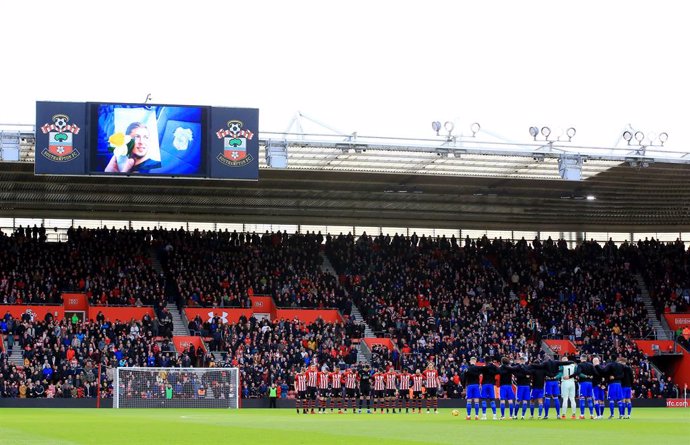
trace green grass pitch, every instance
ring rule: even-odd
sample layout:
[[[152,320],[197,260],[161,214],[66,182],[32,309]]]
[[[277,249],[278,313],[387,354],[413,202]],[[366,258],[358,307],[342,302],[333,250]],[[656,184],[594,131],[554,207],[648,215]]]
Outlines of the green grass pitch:
[[[450,410],[440,410],[439,415],[413,414],[354,414],[298,415],[292,410],[132,409],[23,409],[0,409],[0,443],[10,445],[47,444],[56,445],[89,444],[144,445],[203,444],[376,444],[451,444],[466,443],[489,444],[546,444],[573,443],[618,445],[640,444],[655,445],[688,443],[690,436],[690,409],[673,409],[659,408],[635,409],[631,420],[551,420],[465,421],[463,409],[460,416],[453,417]]]

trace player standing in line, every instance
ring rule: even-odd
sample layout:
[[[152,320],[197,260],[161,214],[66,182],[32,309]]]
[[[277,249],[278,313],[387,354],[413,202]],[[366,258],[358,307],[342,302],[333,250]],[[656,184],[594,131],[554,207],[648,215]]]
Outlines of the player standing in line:
[[[399,400],[399,408],[402,413],[402,408],[404,404],[407,412],[405,413],[409,413],[410,401],[410,389],[412,373],[411,375],[405,367],[399,375],[399,390],[398,394]]]
[[[577,406],[575,401],[576,387],[575,389],[576,364],[569,364],[562,367],[561,376],[561,388],[560,388],[563,400],[562,405],[562,419],[566,419],[567,413],[568,401],[570,401],[572,413],[571,419],[576,419],[576,414]],[[568,361],[568,357],[563,355],[562,360],[563,362]]]
[[[295,375],[295,380],[294,384],[296,393],[296,408],[298,415],[302,409],[303,414],[307,414],[307,387],[306,383],[307,381],[307,377],[305,368],[302,368],[300,372]]]
[[[604,409],[605,411],[605,405],[604,401],[605,397],[606,381],[606,377],[601,375],[597,370],[600,364],[600,360],[597,356],[592,359],[592,363],[594,367],[595,373],[594,372],[595,377],[593,381],[593,392],[594,404],[596,415],[596,419],[603,419]]]
[[[514,369],[510,365],[510,359],[507,357],[501,357],[501,365],[498,369],[499,383],[499,387],[500,395],[499,393],[501,415],[500,420],[505,420],[505,413],[506,401],[508,402],[509,408],[509,418],[513,418],[513,407],[515,398],[515,394],[512,385]]]
[[[418,409],[418,413],[421,414],[422,410],[422,397],[424,381],[424,377],[418,368],[412,376],[412,389],[413,393],[414,403]],[[414,404],[413,406],[413,414],[414,412]]]
[[[380,412],[382,415],[384,411],[385,391],[385,373],[380,369],[373,375],[374,383],[374,397],[373,410],[375,414],[378,406],[380,408]]]
[[[429,363],[426,370],[423,373],[426,380],[425,384],[426,390],[426,411],[428,415],[430,411],[429,408],[432,404],[435,414],[438,414],[438,393],[440,386],[440,380],[438,375],[438,371],[434,367],[433,363]]]
[[[307,397],[308,399],[307,404],[307,408],[311,408],[311,413],[314,414],[314,410],[316,406],[317,391],[317,387],[319,372],[317,366],[314,364],[312,364],[307,372]]]
[[[477,359],[476,357],[470,357],[469,365],[463,374],[463,383],[466,389],[466,397],[467,403],[466,407],[467,411],[467,415],[466,419],[470,421],[471,417],[472,403],[474,403],[475,413],[475,420],[479,420],[479,401],[481,397],[480,382],[481,371],[483,367],[476,365]]]
[[[527,366],[527,370],[532,377],[532,388],[530,396],[531,397],[530,410],[530,419],[534,419],[534,413],[535,403],[537,403],[538,409],[538,419],[542,419],[544,408],[544,390],[547,371],[541,364],[531,364]]]
[[[549,411],[551,404],[554,404],[556,411],[556,418],[560,419],[560,409],[561,407],[559,398],[560,394],[559,377],[558,373],[553,374],[547,371],[545,383],[545,401],[544,406],[545,414],[544,419],[548,420]]]
[[[324,366],[323,370],[319,373],[318,384],[319,413],[326,414],[326,408],[330,393],[329,388],[330,378],[330,374],[328,370],[328,367]]]
[[[514,369],[514,374],[516,381],[517,389],[516,404],[514,410],[514,419],[517,419],[519,405],[522,405],[521,419],[525,420],[527,410],[531,397],[531,383],[530,374],[526,365],[524,356],[519,356],[517,365],[513,367]],[[532,416],[533,414],[533,406],[532,408]]]
[[[613,419],[615,406],[617,403],[619,411],[619,418],[623,419],[624,407],[622,389],[621,383],[624,377],[624,367],[619,357],[617,361],[609,363],[604,366],[599,365],[595,369],[603,375],[608,377],[609,381],[607,394],[609,403],[610,413],[609,419]]]
[[[498,368],[495,363],[492,362],[491,358],[487,356],[484,362],[485,363],[481,370],[482,382],[481,388],[482,408],[482,420],[486,420],[487,399],[489,400],[493,415],[493,420],[497,420],[496,411],[496,401],[495,386],[496,376],[498,373]]]
[[[624,410],[623,419],[629,419],[631,415],[632,407],[632,387],[634,378],[634,374],[632,369],[627,363],[627,358],[621,357],[620,361],[623,366],[624,371],[623,378],[621,382],[622,390],[622,394],[624,406]],[[627,408],[627,414],[625,411]]]
[[[331,383],[331,403],[330,408],[332,413],[334,410],[334,405],[338,404],[337,405],[338,410],[338,414],[343,414],[343,399],[342,378],[341,374],[338,369],[334,369],[334,371],[330,373]]]
[[[357,389],[359,385],[358,381],[359,377],[351,368],[345,370],[343,376],[345,385],[346,397],[348,401],[345,407],[345,412],[347,412],[347,406],[351,405],[353,414],[356,413],[356,409]]]
[[[560,361],[547,359],[542,361],[541,365],[543,365],[547,372],[545,383],[545,414],[544,419],[548,420],[548,413],[551,403],[555,404],[556,412],[556,418],[560,420],[560,409],[561,407],[559,399],[560,393],[560,388],[559,381],[560,377],[559,373],[562,366],[574,363],[570,361]]]
[[[581,357],[581,361],[577,366],[577,375],[579,386],[579,395],[580,419],[585,419],[585,403],[589,407],[590,419],[594,419],[595,417],[593,413],[594,404],[593,397],[593,381],[595,377],[595,373],[594,364],[587,362],[586,356],[582,355]]]
[[[392,412],[395,413],[396,406],[395,405],[397,389],[397,381],[398,375],[394,368],[390,365],[390,367],[385,374],[386,396],[386,412],[388,413],[390,408],[392,408]]]
[[[369,364],[365,364],[358,372],[359,374],[360,388],[360,392],[359,407],[358,412],[361,413],[363,401],[366,399],[366,403],[367,413],[371,414],[371,369]]]

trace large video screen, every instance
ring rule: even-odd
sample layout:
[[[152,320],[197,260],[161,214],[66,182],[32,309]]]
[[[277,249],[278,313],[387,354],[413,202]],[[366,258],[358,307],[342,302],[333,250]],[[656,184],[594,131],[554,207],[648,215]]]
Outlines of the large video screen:
[[[170,175],[175,176],[204,175],[203,144],[204,110],[200,107],[178,106],[153,106],[110,104],[93,104],[92,117],[95,113],[96,142],[92,144],[91,173]]]
[[[182,105],[129,104],[94,102],[36,102],[36,146],[35,173],[54,175],[103,175],[129,177],[146,176],[257,180],[259,159],[259,110],[250,108],[234,108]]]

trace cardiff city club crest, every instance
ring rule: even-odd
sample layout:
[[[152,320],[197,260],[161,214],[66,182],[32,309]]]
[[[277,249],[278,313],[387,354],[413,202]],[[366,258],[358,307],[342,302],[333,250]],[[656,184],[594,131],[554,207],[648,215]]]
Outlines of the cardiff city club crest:
[[[60,162],[65,162],[77,158],[80,154],[73,144],[73,136],[79,133],[80,129],[77,125],[73,125],[68,124],[69,120],[69,116],[62,114],[57,114],[52,117],[54,123],[47,123],[41,127],[41,131],[49,137],[48,147],[43,149],[42,155],[51,161]]]
[[[223,153],[218,155],[217,160],[225,165],[233,167],[238,167],[246,165],[250,163],[254,160],[247,150],[247,142],[253,138],[253,133],[249,130],[243,128],[243,122],[236,120],[227,121],[227,129],[222,129],[216,132],[218,139],[223,139],[224,148]]]

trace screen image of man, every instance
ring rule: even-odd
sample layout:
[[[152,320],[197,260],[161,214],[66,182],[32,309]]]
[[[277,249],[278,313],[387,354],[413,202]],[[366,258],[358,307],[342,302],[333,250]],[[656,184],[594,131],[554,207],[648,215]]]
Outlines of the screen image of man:
[[[125,136],[131,138],[132,144],[130,155],[123,155],[117,152],[117,147],[104,171],[109,172],[132,173],[150,173],[151,169],[161,168],[161,162],[151,158],[150,145],[150,140],[151,136],[150,131],[146,125],[140,122],[133,122],[127,128],[125,132]]]

